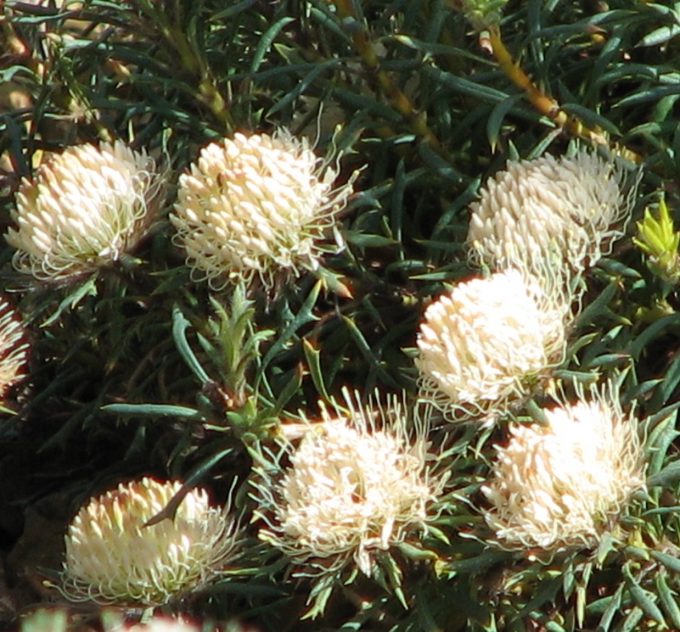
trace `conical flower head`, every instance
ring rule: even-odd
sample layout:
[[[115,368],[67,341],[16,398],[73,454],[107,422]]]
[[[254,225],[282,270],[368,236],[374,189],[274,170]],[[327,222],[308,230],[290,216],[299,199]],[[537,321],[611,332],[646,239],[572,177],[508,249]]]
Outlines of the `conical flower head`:
[[[510,268],[485,278],[477,278],[457,284],[451,292],[440,297],[427,308],[417,336],[418,355],[416,365],[420,373],[420,383],[423,396],[452,416],[502,411],[509,405],[525,397],[547,372],[562,361],[566,342],[566,323],[569,303],[558,291],[549,291],[533,276]]]
[[[66,539],[66,558],[62,575],[62,590],[67,597],[74,599],[94,599],[99,601],[154,605],[164,604],[175,595],[195,588],[216,575],[226,564],[235,544],[234,524],[221,509],[210,506],[206,491],[197,489],[190,491],[181,502],[173,520],[167,518],[146,527],[147,522],[164,509],[181,487],[179,482],[160,483],[148,477],[125,485],[92,500],[80,510],[70,525]]]
[[[545,411],[545,424],[524,425],[516,424],[511,427],[511,438],[507,445],[498,447],[493,479],[483,490],[493,507],[486,513],[486,520],[502,544],[511,547],[537,547],[550,550],[559,548],[596,546],[603,534],[611,529],[632,493],[644,487],[643,464],[644,453],[638,435],[636,419],[622,412],[613,388],[608,386],[589,400],[582,399],[575,404],[561,406]]]
[[[113,144],[69,146],[63,153],[52,155],[38,170],[34,180],[23,179],[12,215],[16,227],[8,229],[6,241],[17,250],[13,258],[14,267],[19,271],[47,281],[59,281],[88,273],[116,261],[125,253],[130,252],[145,235],[156,214],[160,196],[160,180],[153,160],[143,152],[135,152],[119,140]]]
[[[26,339],[24,326],[21,318],[2,295],[0,295],[0,406],[4,403],[11,388],[25,376],[27,370],[29,345]]]
[[[259,536],[281,550],[304,569],[304,574],[337,572],[353,559],[362,572],[370,575],[376,552],[388,550],[391,546],[404,540],[409,532],[425,530],[428,519],[428,509],[444,482],[431,471],[434,456],[428,454],[426,441],[427,423],[416,423],[412,437],[406,427],[407,417],[404,408],[395,398],[386,410],[361,406],[356,395],[346,394],[346,407],[337,406],[333,412],[324,409],[322,423],[311,425],[297,448],[289,446],[290,466],[277,472],[274,466],[265,477],[266,482],[258,485],[256,499],[260,505],[260,514],[268,524]]]
[[[251,281],[257,275],[266,286],[271,286],[280,272],[298,275],[301,269],[315,269],[323,250],[336,251],[338,246],[324,245],[324,240],[335,227],[337,214],[345,205],[352,189],[353,176],[347,184],[338,188],[333,187],[337,172],[315,155],[307,141],[294,138],[289,132],[282,130],[272,136],[266,134],[236,135],[208,145],[201,152],[198,160],[180,177],[178,199],[171,220],[177,231],[177,244],[186,251],[187,263],[195,277],[207,279],[213,288],[219,289],[231,280]]]
[[[613,240],[621,236],[631,212],[637,181],[635,177],[627,178],[622,166],[581,148],[574,157],[556,157],[548,155],[536,159],[509,162],[506,169],[488,180],[481,192],[481,199],[471,205],[471,216],[467,241],[474,261],[493,270],[519,265],[538,272],[546,266],[566,265],[577,272],[594,263],[611,248]]]

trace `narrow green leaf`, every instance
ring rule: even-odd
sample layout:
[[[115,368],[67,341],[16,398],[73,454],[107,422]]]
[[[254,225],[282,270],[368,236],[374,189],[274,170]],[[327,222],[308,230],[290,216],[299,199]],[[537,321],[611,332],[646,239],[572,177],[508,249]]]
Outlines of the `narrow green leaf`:
[[[165,507],[161,511],[146,522],[144,526],[150,526],[157,524],[166,519],[174,520],[176,512],[185,497],[208,472],[224,458],[234,452],[234,448],[230,446],[221,450],[192,470],[186,478],[185,482],[182,486]]]
[[[97,289],[96,284],[97,278],[95,274],[86,281],[79,285],[60,302],[58,307],[52,315],[45,321],[41,325],[41,327],[47,327],[56,321],[65,310],[75,308],[81,300],[87,296],[97,296]]]
[[[294,21],[295,18],[291,17],[283,17],[269,27],[265,33],[261,36],[251,62],[250,69],[251,73],[257,72],[266,54],[281,30],[287,25]]]
[[[636,45],[638,47],[652,47],[661,45],[669,41],[680,33],[680,24],[671,24],[673,25],[663,26],[656,29],[644,36]]]
[[[386,371],[361,332],[354,322],[349,318],[343,315],[342,319],[352,336],[364,358],[369,361],[375,371],[385,383],[395,388],[398,387],[394,380]]]
[[[172,332],[173,338],[180,354],[187,365],[201,383],[203,385],[211,381],[209,377],[199,362],[190,346],[186,336],[186,331],[191,324],[184,316],[178,307],[174,306],[172,315],[173,319]]]
[[[639,632],[639,628],[638,626],[640,621],[643,617],[644,613],[640,607],[634,607],[629,613],[621,626],[621,627],[617,629],[621,632]]]
[[[661,625],[665,625],[665,620],[663,614],[655,602],[652,593],[642,588],[633,577],[630,571],[629,565],[624,565],[623,572],[627,587],[629,593],[633,599],[644,613]]]
[[[320,357],[321,353],[319,349],[316,349],[308,340],[303,340],[303,349],[312,380],[316,389],[323,398],[328,400],[329,396],[326,387],[325,382],[321,368]]]
[[[294,336],[299,328],[310,322],[317,320],[317,317],[312,312],[322,286],[322,281],[318,280],[314,285],[305,300],[298,313],[286,326],[279,337],[268,351],[263,360],[256,381],[256,389],[264,375],[264,371],[275,357]]]
[[[296,393],[299,393],[302,382],[302,375],[301,371],[293,370],[292,375],[285,386],[279,394],[272,414],[277,415],[282,411],[283,411],[287,403],[294,397]]]
[[[666,581],[665,573],[661,572],[656,574],[656,588],[662,608],[670,620],[674,629],[680,630],[680,608],[678,605],[676,593],[672,592]]]
[[[598,625],[598,632],[608,632],[615,615],[619,612],[622,600],[624,588],[624,584],[621,584],[609,600],[608,604],[605,609]],[[587,613],[590,608],[586,608]]]
[[[503,122],[508,114],[519,100],[521,100],[521,95],[515,95],[506,99],[494,106],[487,120],[486,130],[487,136],[492,152],[495,152]]]
[[[415,561],[433,561],[438,559],[438,556],[435,552],[417,547],[405,542],[401,542],[396,545],[399,550],[407,557]]]
[[[257,0],[242,0],[224,10],[208,14],[208,21],[217,23],[224,20],[229,19],[256,4]]]
[[[142,404],[116,403],[102,406],[101,410],[109,413],[127,416],[149,416],[174,417],[201,420],[203,417],[200,412],[194,409],[187,407],[175,405],[157,404]]]
[[[611,282],[600,294],[600,295],[581,312],[576,321],[577,327],[583,327],[589,324],[597,317],[606,311],[607,306],[618,291],[619,288],[617,283]]]
[[[659,472],[653,475],[647,479],[647,483],[648,487],[669,487],[680,482],[680,461],[674,461],[668,465]]]
[[[670,570],[675,573],[680,573],[680,561],[677,557],[655,550],[651,550],[651,557],[652,557],[661,563]]]
[[[642,332],[630,345],[629,352],[633,358],[637,359],[644,348],[654,339],[664,333],[670,328],[676,326],[680,326],[680,313],[676,313],[661,318],[653,323]]]
[[[278,112],[286,107],[306,91],[309,86],[324,72],[338,64],[334,61],[332,62],[319,64],[312,69],[303,79],[299,81],[296,87],[276,102],[269,112],[270,116]]]
[[[565,103],[560,107],[567,113],[576,117],[589,126],[600,128],[613,135],[620,136],[621,132],[617,126],[608,119],[585,107],[576,103]]]

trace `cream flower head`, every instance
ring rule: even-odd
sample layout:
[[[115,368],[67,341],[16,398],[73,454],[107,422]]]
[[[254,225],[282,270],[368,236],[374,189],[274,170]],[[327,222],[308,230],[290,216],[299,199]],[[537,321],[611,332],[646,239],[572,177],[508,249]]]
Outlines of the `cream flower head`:
[[[610,530],[633,492],[645,487],[644,475],[644,451],[638,435],[638,423],[632,415],[623,413],[613,386],[608,385],[589,400],[582,398],[576,404],[559,406],[545,411],[546,425],[512,425],[510,442],[504,446],[498,446],[493,480],[482,490],[493,506],[484,516],[501,543],[513,548],[536,547],[549,550],[561,548],[596,546],[604,533]]]
[[[127,626],[123,624],[112,629],[111,632],[121,632],[124,630],[127,632],[201,632],[202,628],[198,625],[181,619],[174,619],[158,615],[145,622]]]
[[[375,554],[403,541],[411,531],[424,531],[427,527],[429,506],[441,490],[444,480],[433,473],[432,462],[437,458],[428,453],[426,438],[428,423],[420,419],[409,420],[403,404],[396,398],[390,401],[387,408],[368,408],[360,404],[358,394],[345,393],[346,406],[335,405],[333,412],[323,408],[322,423],[311,424],[296,450],[289,443],[290,465],[285,471],[278,469],[278,459],[274,459],[270,470],[262,473],[266,481],[257,485],[255,497],[260,506],[258,513],[268,525],[260,531],[260,538],[272,544],[305,569],[300,574],[321,574],[341,571],[352,559],[363,573],[370,575]],[[410,420],[415,424],[412,433],[406,428]]]
[[[13,258],[13,265],[19,272],[28,273],[41,280],[59,281],[91,272],[118,260],[123,254],[131,251],[145,235],[156,214],[159,203],[161,185],[154,160],[142,152],[135,152],[120,141],[111,144],[69,146],[62,154],[54,154],[40,166],[34,179],[23,179],[11,214],[17,228],[9,228],[6,237],[7,242],[17,250]]]
[[[271,287],[277,274],[282,271],[298,275],[301,268],[316,269],[322,251],[337,251],[338,246],[323,245],[323,241],[336,227],[337,214],[347,204],[356,172],[344,186],[333,187],[338,172],[316,156],[306,139],[296,139],[287,130],[280,130],[272,136],[265,134],[244,135],[239,133],[203,148],[198,159],[179,180],[178,199],[171,220],[177,231],[177,244],[186,251],[187,263],[195,277],[206,279],[214,289],[220,289],[231,280],[241,279],[249,282],[257,275],[266,287]]]
[[[24,326],[21,318],[2,295],[0,295],[0,406],[4,403],[11,388],[24,377],[27,369],[29,345],[26,339]]]
[[[182,486],[178,481],[161,483],[149,478],[129,483],[92,500],[80,510],[70,525],[66,539],[66,557],[62,574],[62,592],[70,599],[91,599],[107,603],[127,603],[153,605],[163,604],[176,595],[200,586],[222,570],[235,546],[235,523],[226,516],[223,510],[210,506],[206,491],[198,489],[191,490],[181,502],[173,520],[166,518],[153,525],[144,525],[164,509]]]
[[[509,269],[484,278],[477,278],[457,284],[452,291],[440,297],[427,308],[417,336],[418,355],[415,362],[419,371],[422,396],[453,417],[501,412],[509,405],[525,397],[550,368],[562,362],[566,343],[566,323],[570,303],[557,290],[550,291],[533,276],[514,269]]]
[[[481,199],[471,205],[471,216],[467,240],[474,262],[494,270],[519,265],[536,271],[546,265],[567,265],[577,272],[594,263],[610,250],[613,241],[623,234],[632,209],[639,173],[630,183],[621,165],[581,148],[573,157],[547,155],[536,159],[509,162],[505,171],[501,171],[487,181],[481,192]]]

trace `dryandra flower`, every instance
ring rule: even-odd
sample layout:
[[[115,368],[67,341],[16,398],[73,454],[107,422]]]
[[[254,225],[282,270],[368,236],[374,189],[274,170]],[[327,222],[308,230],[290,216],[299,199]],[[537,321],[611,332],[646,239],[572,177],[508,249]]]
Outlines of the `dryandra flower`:
[[[573,157],[556,157],[548,155],[536,159],[509,162],[506,169],[488,180],[481,192],[481,199],[471,206],[471,216],[467,240],[475,262],[493,269],[502,269],[519,263],[535,271],[546,265],[567,265],[579,272],[608,252],[614,239],[622,235],[632,208],[637,181],[627,184],[623,168],[614,162],[582,149]]]
[[[296,450],[289,445],[290,465],[284,472],[277,468],[279,459],[275,459],[270,472],[262,472],[266,482],[257,485],[256,499],[260,506],[259,513],[269,526],[260,531],[260,537],[282,551],[310,575],[338,572],[353,559],[362,573],[371,574],[375,553],[386,550],[405,539],[409,532],[426,530],[429,506],[442,488],[444,479],[433,474],[431,463],[436,457],[428,453],[426,439],[427,423],[416,419],[412,437],[407,428],[407,415],[398,400],[391,400],[389,408],[367,409],[345,392],[346,410],[337,405],[332,413],[323,408],[322,423],[311,425]]]
[[[200,632],[201,628],[196,624],[180,619],[176,619],[160,616],[154,616],[149,620],[142,623],[129,626],[122,625],[114,629],[119,630],[124,630],[128,632]]]
[[[334,189],[337,172],[316,156],[306,139],[298,140],[283,129],[273,136],[262,134],[238,135],[204,147],[197,161],[180,177],[178,199],[171,220],[177,231],[177,244],[186,251],[187,263],[194,276],[206,279],[214,289],[219,289],[231,280],[243,279],[248,282],[257,275],[266,286],[271,286],[279,270],[298,275],[301,268],[316,269],[322,251],[338,249],[323,245],[322,241],[335,226],[337,213],[344,207],[351,192],[355,174],[346,185]]]
[[[19,271],[46,281],[61,281],[71,277],[88,273],[117,261],[125,253],[130,252],[145,235],[156,214],[160,199],[160,180],[157,174],[154,160],[142,152],[134,152],[121,141],[111,144],[70,146],[63,153],[53,155],[40,166],[34,179],[23,179],[11,214],[17,228],[10,228],[6,235],[7,242],[17,250],[13,257],[13,265]]]
[[[191,490],[181,502],[173,520],[167,518],[148,526],[144,525],[162,511],[182,486],[179,482],[158,482],[149,478],[129,483],[92,500],[80,510],[70,525],[66,539],[66,557],[62,574],[62,592],[71,599],[92,599],[100,601],[153,605],[163,604],[175,595],[197,587],[213,577],[223,568],[235,544],[234,523],[227,518],[224,511],[210,506],[206,492],[198,489]]]
[[[4,404],[9,390],[24,377],[27,367],[29,346],[25,336],[25,330],[21,319],[5,298],[0,295],[0,405]]]
[[[610,530],[632,493],[644,487],[643,449],[638,436],[636,419],[623,413],[612,386],[608,387],[588,401],[582,399],[575,404],[561,406],[545,411],[545,425],[515,425],[511,427],[511,438],[506,446],[498,447],[493,480],[483,491],[493,506],[486,514],[486,520],[500,541],[510,547],[537,547],[549,550],[572,547],[595,547],[603,534]]]
[[[531,275],[511,269],[483,278],[476,278],[459,284],[449,293],[442,296],[427,308],[417,338],[419,354],[416,360],[423,396],[452,416],[501,411],[509,404],[524,397],[549,369],[562,361],[566,339],[566,320],[569,302],[557,292],[550,292]]]

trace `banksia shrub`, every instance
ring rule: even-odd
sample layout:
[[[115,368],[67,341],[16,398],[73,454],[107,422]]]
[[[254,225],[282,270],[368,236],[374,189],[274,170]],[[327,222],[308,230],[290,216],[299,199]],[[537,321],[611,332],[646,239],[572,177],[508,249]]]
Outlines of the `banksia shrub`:
[[[548,266],[559,268],[566,266],[578,272],[593,264],[610,249],[613,241],[622,235],[631,212],[636,186],[627,181],[624,168],[613,160],[603,158],[593,151],[581,149],[573,157],[548,155],[532,160],[510,161],[506,169],[497,173],[485,183],[479,200],[471,205],[471,216],[467,240],[474,261],[494,270],[521,264],[537,272]]]
[[[609,385],[591,398],[545,410],[545,424],[515,424],[511,426],[509,443],[498,446],[493,479],[483,490],[492,505],[485,518],[501,544],[513,547],[552,549],[576,547],[595,547],[605,533],[616,532],[619,516],[633,493],[644,488],[644,454],[638,434],[638,424],[633,415],[623,413],[613,386]]]
[[[91,501],[68,532],[68,558],[41,564],[71,598],[115,602],[121,628],[136,621],[146,605],[213,629],[429,631],[503,630],[679,630],[680,449],[680,152],[676,4],[657,2],[528,2],[497,0],[256,2],[7,0],[0,28],[0,231],[0,284],[30,326],[30,370],[23,338],[4,351],[9,371],[1,408],[0,435],[0,529],[9,569],[23,584],[0,599],[0,629],[16,627],[15,613],[28,612],[47,597],[31,563],[51,540],[34,520],[70,503],[98,481],[138,481]],[[193,495],[162,510],[177,485],[138,482],[146,474],[212,485],[243,480],[234,493],[245,523],[234,559],[231,520]],[[567,400],[558,394],[611,379],[621,387]],[[356,401],[355,392],[406,393],[398,400]],[[178,517],[145,526],[154,514],[171,515],[176,505]],[[133,150],[110,139],[134,139]]]
[[[27,369],[29,345],[26,339],[26,332],[21,318],[4,297],[0,294],[0,407],[4,404],[11,389],[25,376]]]
[[[426,531],[432,503],[441,489],[445,479],[433,472],[437,456],[428,453],[426,419],[411,420],[403,405],[395,397],[383,408],[366,407],[360,403],[357,395],[346,394],[345,406],[335,405],[332,411],[324,408],[321,423],[311,424],[297,447],[288,444],[289,467],[274,459],[269,467],[262,470],[263,479],[257,486],[255,495],[259,514],[268,525],[259,531],[261,538],[280,550],[294,562],[302,575],[319,575],[336,573],[352,562],[365,574],[370,575],[374,566],[376,554],[404,541],[411,532]],[[407,426],[415,421],[411,432]]]
[[[163,604],[175,596],[200,586],[223,570],[235,546],[234,523],[223,510],[210,506],[206,492],[199,489],[191,490],[182,501],[173,519],[166,518],[152,525],[146,524],[165,508],[182,486],[178,481],[161,483],[149,478],[129,483],[92,500],[80,510],[70,525],[66,539],[66,557],[62,574],[62,593],[75,600],[91,599],[103,602],[154,605]]]
[[[568,302],[558,290],[550,294],[535,277],[511,269],[483,278],[475,278],[458,284],[449,292],[436,299],[426,310],[417,337],[418,355],[415,362],[420,374],[421,391],[424,397],[454,415],[483,414],[502,410],[525,397],[540,380],[548,375],[550,369],[562,361],[565,349]]]
[[[297,277],[303,269],[317,269],[322,252],[335,252],[339,246],[328,241],[334,234],[338,213],[345,205],[352,190],[352,181],[336,187],[337,171],[316,155],[306,139],[297,139],[283,128],[273,135],[261,134],[244,135],[239,133],[203,148],[197,161],[180,177],[178,199],[171,220],[177,231],[177,243],[186,252],[187,262],[195,277],[206,279],[214,289],[219,289],[231,280],[250,281],[257,276],[266,287],[271,287],[280,273],[287,273]]]
[[[122,142],[72,146],[60,154],[49,155],[38,169],[34,179],[23,179],[11,215],[16,226],[8,229],[5,240],[16,249],[12,262],[17,271],[29,274],[42,281],[60,281],[86,274],[115,262],[131,251],[146,234],[157,213],[160,200],[161,185],[154,160],[144,152],[133,151]]]

